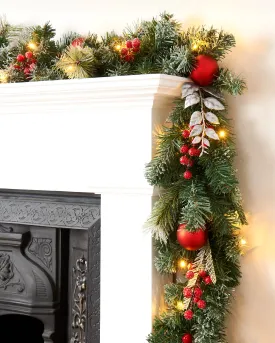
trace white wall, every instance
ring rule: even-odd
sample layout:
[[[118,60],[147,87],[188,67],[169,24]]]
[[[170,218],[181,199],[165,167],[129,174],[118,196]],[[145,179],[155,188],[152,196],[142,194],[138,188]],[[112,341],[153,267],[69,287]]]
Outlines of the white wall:
[[[236,35],[238,46],[227,59],[227,64],[245,77],[250,90],[241,98],[230,99],[231,113],[235,123],[239,156],[237,162],[246,211],[250,212],[250,223],[247,233],[250,245],[253,249],[243,258],[243,281],[236,293],[236,300],[233,307],[233,314],[229,322],[229,343],[268,343],[274,341],[275,329],[274,323],[275,315],[275,253],[274,249],[275,235],[274,227],[275,187],[275,139],[274,130],[275,120],[274,116],[275,102],[274,92],[275,76],[275,23],[274,19],[275,3],[271,0],[195,0],[191,1],[175,0],[106,1],[69,0],[27,1],[20,1],[1,0],[1,12],[5,13],[12,23],[41,23],[50,20],[60,33],[66,30],[76,30],[81,32],[94,31],[100,33],[112,29],[121,30],[127,23],[131,23],[138,18],[148,19],[164,10],[175,13],[177,18],[187,26],[193,24],[203,24],[210,25],[230,31]]]

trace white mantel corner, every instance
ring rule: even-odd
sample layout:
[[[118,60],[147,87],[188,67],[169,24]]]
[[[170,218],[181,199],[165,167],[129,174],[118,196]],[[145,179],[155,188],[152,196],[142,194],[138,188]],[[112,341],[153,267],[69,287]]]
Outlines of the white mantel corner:
[[[101,193],[102,228],[101,247],[101,343],[117,342],[122,343],[144,343],[151,328],[152,317],[158,310],[160,304],[159,295],[162,288],[161,281],[153,267],[153,255],[151,237],[142,230],[143,225],[150,213],[152,206],[153,188],[148,185],[144,177],[144,164],[149,162],[154,152],[153,129],[164,122],[171,108],[173,99],[180,94],[184,79],[177,77],[157,74],[91,79],[36,82],[0,85],[0,123],[1,131],[0,140],[2,165],[1,169],[0,188],[11,189]]]

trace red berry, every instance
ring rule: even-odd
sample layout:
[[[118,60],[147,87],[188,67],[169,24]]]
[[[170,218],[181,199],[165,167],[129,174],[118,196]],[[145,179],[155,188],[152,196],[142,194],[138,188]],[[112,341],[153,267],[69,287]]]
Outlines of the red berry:
[[[205,284],[209,285],[212,284],[212,280],[210,276],[206,276],[204,279]]]
[[[181,153],[186,154],[188,152],[189,148],[187,145],[183,145],[182,147],[181,145],[180,151]]]
[[[185,335],[182,337],[182,343],[192,343],[192,335],[188,333],[187,334],[183,334]]]
[[[132,46],[134,49],[138,48],[139,50],[141,42],[140,41],[138,38],[136,38],[132,40]]]
[[[184,313],[184,318],[187,320],[191,320],[193,318],[193,314],[192,310],[186,310]]]
[[[25,56],[27,59],[31,59],[33,57],[33,53],[31,51],[27,51],[25,54]]]
[[[196,287],[194,291],[194,294],[196,298],[200,298],[202,295],[203,291],[200,289],[202,288]]]
[[[192,167],[194,165],[194,161],[189,159],[187,166],[190,167]]]
[[[192,174],[191,171],[188,170],[184,172],[183,177],[188,180],[192,178]]]
[[[127,55],[128,53],[128,49],[126,48],[122,48],[120,52],[121,52],[121,55]]]
[[[182,135],[184,138],[188,138],[190,134],[190,131],[188,130],[183,130]]]
[[[36,64],[34,63],[32,63],[29,65],[29,69],[32,71],[36,66]]]
[[[134,53],[135,51],[136,53],[140,51],[140,50],[139,46],[138,48],[134,48],[132,49]]]
[[[25,60],[25,56],[21,54],[20,53],[17,57],[17,61],[19,62],[23,62]]]
[[[186,277],[188,279],[192,279],[194,276],[194,272],[190,270],[188,272],[187,270]]]
[[[19,69],[22,68],[18,65],[13,65],[14,69]]]
[[[207,276],[207,272],[203,270],[202,269],[199,273],[199,275],[201,278],[205,278]]]
[[[197,303],[198,308],[203,309],[207,308],[206,307],[206,302],[203,300],[199,300]]]
[[[30,62],[36,64],[37,63],[37,59],[33,58],[32,58]]]
[[[197,303],[200,299],[196,297],[194,297],[193,300],[194,303]]]
[[[81,37],[74,39],[71,44],[71,45],[75,47],[80,46],[82,46],[84,44],[85,40],[85,38]]]
[[[192,292],[191,288],[187,287],[185,287],[183,291],[183,293],[184,297],[189,298],[193,297],[192,296]]]
[[[127,41],[126,42],[126,46],[128,49],[132,48],[132,42],[133,41],[129,40]]]
[[[182,156],[180,159],[180,163],[183,165],[188,165],[189,161],[190,161],[188,157],[186,156]]]
[[[31,71],[30,68],[25,68],[24,70],[24,74],[27,75],[29,75]]]
[[[200,151],[194,147],[193,147],[188,150],[188,154],[191,156],[198,156],[198,151],[200,154]]]
[[[130,62],[134,60],[134,56],[132,54],[128,54],[124,56],[124,60],[128,62]]]

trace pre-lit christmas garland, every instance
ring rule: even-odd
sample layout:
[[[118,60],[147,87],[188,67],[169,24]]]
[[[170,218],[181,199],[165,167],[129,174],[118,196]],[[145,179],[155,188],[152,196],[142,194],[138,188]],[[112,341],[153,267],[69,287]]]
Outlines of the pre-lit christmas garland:
[[[240,238],[240,225],[246,224],[233,163],[235,149],[223,91],[233,95],[241,94],[245,87],[244,81],[225,68],[219,67],[219,61],[236,45],[233,35],[211,28],[191,28],[184,31],[170,14],[163,14],[158,18],[142,22],[120,35],[111,32],[99,38],[95,33],[85,36],[74,33],[66,34],[60,41],[54,41],[55,32],[50,24],[29,28],[13,27],[3,20],[0,26],[0,82],[30,82],[47,80],[155,73],[163,73],[190,78],[182,87],[182,97],[176,100],[175,105],[167,120],[167,124],[157,136],[158,143],[156,156],[146,167],[146,177],[149,183],[162,188],[162,193],[147,224],[152,230],[157,252],[155,264],[158,272],[175,274],[184,271],[185,278],[165,286],[166,311],[154,320],[153,332],[147,337],[150,343],[225,343],[224,323],[232,290],[238,285],[240,278],[239,256],[246,240]]]

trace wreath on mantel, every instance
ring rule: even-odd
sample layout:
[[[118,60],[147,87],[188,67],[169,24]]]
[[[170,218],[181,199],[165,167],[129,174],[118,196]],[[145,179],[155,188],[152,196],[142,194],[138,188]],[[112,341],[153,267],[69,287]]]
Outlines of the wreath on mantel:
[[[177,282],[165,285],[166,310],[154,320],[153,331],[148,338],[149,343],[225,343],[225,320],[232,292],[239,283],[241,274],[239,260],[245,241],[240,235],[240,228],[246,221],[234,166],[235,149],[230,121],[227,116],[227,109],[223,91],[235,96],[243,93],[245,86],[244,80],[218,64],[235,45],[234,36],[223,31],[204,27],[190,28],[183,32],[180,24],[170,14],[164,13],[158,18],[138,23],[134,28],[127,28],[121,36],[111,31],[99,38],[95,33],[83,36],[73,32],[65,34],[59,41],[54,41],[55,31],[49,23],[41,26],[23,28],[11,26],[3,19],[0,28],[0,82],[29,82],[48,80],[142,74],[161,73],[190,78],[182,87],[182,97],[176,100],[166,124],[157,135],[158,142],[156,155],[146,168],[146,177],[149,183],[162,188],[161,196],[155,205],[147,225],[152,231],[157,251],[155,264],[159,273],[177,275]]]

